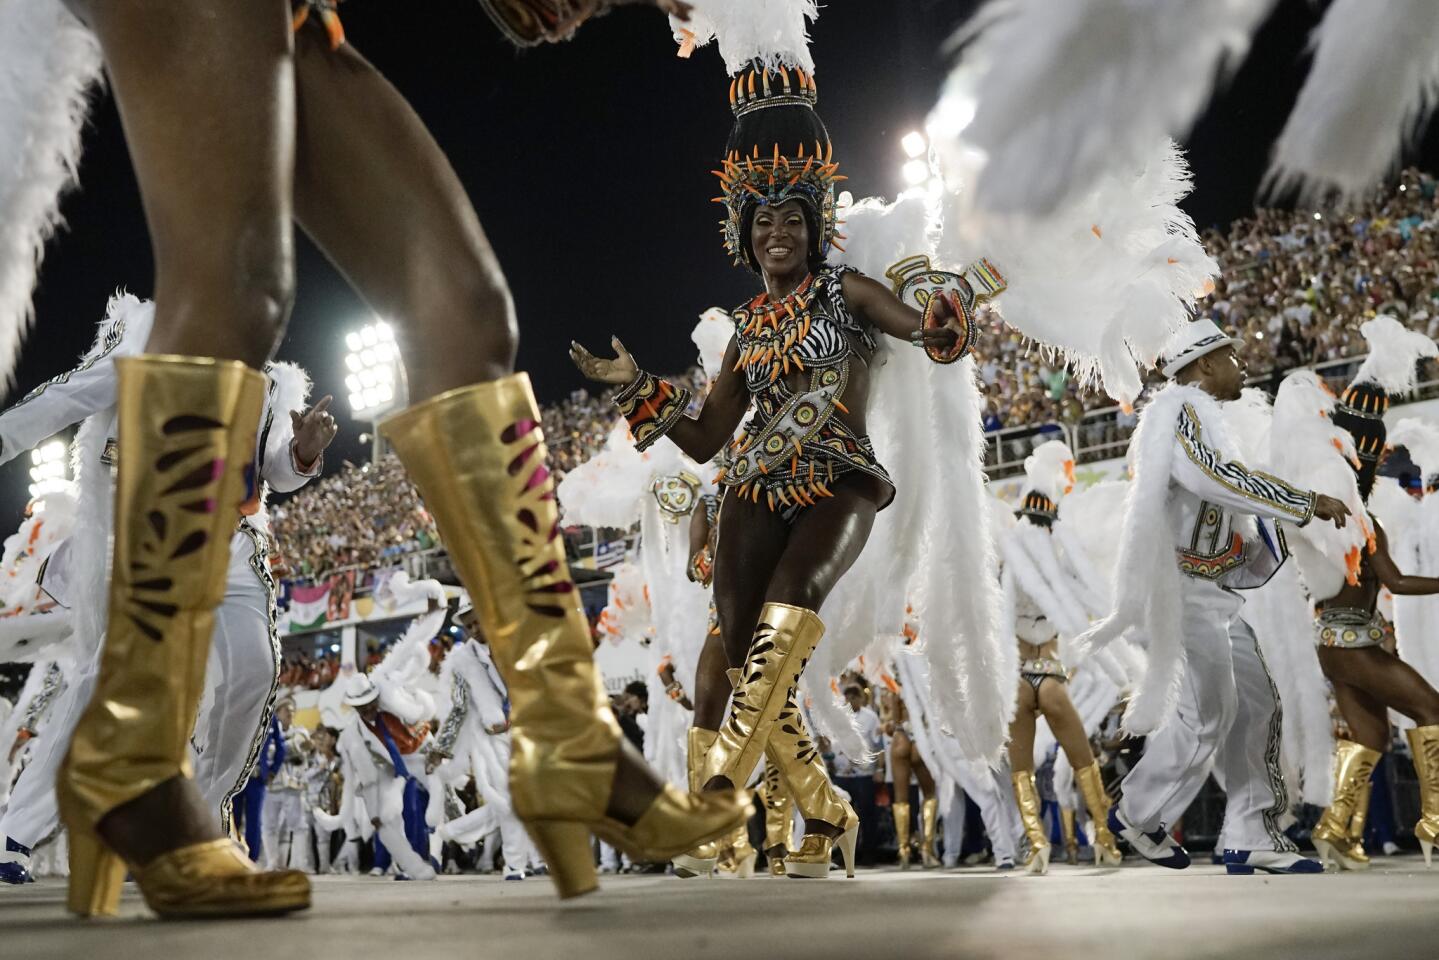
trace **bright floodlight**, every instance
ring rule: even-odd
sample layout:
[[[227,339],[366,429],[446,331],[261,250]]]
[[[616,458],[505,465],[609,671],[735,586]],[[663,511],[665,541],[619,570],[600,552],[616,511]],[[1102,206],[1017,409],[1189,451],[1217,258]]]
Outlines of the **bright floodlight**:
[[[927,140],[923,134],[918,131],[911,131],[902,138],[901,145],[906,156],[912,159],[920,157],[925,153],[928,147]]]
[[[345,384],[352,412],[356,416],[372,419],[389,412],[395,405],[401,390],[395,385],[402,381],[402,360],[393,329],[386,321],[379,320],[347,335],[345,341],[349,351],[345,358],[347,374]]]
[[[929,179],[929,165],[925,160],[917,159],[906,162],[901,170],[905,183],[910,186],[917,186]]]
[[[68,471],[66,459],[67,448],[63,441],[53,440],[32,451],[32,459],[30,492],[32,499],[65,489],[68,485]]]

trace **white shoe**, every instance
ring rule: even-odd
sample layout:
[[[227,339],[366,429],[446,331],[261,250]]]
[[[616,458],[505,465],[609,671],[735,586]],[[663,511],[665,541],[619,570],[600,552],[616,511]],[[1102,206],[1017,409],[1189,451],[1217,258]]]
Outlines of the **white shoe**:
[[[1304,857],[1297,852],[1257,850],[1226,850],[1223,855],[1226,871],[1229,875],[1251,875],[1258,871],[1268,874],[1322,874],[1325,868],[1321,861]]]
[[[1108,822],[1111,833],[1125,840],[1133,850],[1145,859],[1157,865],[1172,869],[1183,869],[1188,867],[1191,861],[1188,852],[1162,828],[1147,833],[1127,823],[1120,814],[1118,805],[1110,808]]]
[[[524,870],[519,868],[507,868],[504,874],[503,881],[522,881],[526,879],[526,874]]]

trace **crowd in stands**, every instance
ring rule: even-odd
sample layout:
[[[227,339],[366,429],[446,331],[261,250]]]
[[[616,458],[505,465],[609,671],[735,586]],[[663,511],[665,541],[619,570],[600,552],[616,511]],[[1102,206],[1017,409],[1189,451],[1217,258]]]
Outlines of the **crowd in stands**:
[[[1357,327],[1375,313],[1388,313],[1432,337],[1439,336],[1439,201],[1434,177],[1413,169],[1404,171],[1393,185],[1350,212],[1262,209],[1222,230],[1206,230],[1203,240],[1222,267],[1213,294],[1200,303],[1201,311],[1245,337],[1243,355],[1251,376],[1280,375],[1295,367],[1358,356],[1366,349]],[[275,511],[275,532],[290,576],[312,576],[351,564],[371,566],[435,543],[434,527],[393,456],[372,467],[350,466],[301,492]],[[985,388],[984,426],[989,433],[1009,428],[1061,424],[1074,429],[1089,411],[1114,406],[1106,395],[1080,386],[1062,364],[1047,357],[996,319],[983,329],[975,350]],[[559,477],[594,456],[617,421],[610,395],[577,391],[542,413],[553,468]],[[1120,446],[1135,415],[1125,412],[1077,433],[1082,443],[1111,440]],[[702,397],[704,373],[696,367],[677,378]]]
[[[339,471],[310,484],[271,511],[281,576],[289,578],[313,578],[346,567],[370,568],[384,565],[403,556],[433,547],[439,539],[434,525],[397,458],[389,454],[374,463],[357,466],[347,461]]]
[[[279,676],[279,685],[294,690],[320,690],[329,687],[334,681],[340,670],[340,657],[338,653],[325,653],[317,658],[307,653],[300,652],[286,655]]]

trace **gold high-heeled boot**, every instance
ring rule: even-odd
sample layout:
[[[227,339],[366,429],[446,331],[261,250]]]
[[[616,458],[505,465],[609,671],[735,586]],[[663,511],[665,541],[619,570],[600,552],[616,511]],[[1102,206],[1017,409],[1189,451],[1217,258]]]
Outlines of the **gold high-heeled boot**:
[[[1094,852],[1096,866],[1119,866],[1122,862],[1122,854],[1107,824],[1111,802],[1104,788],[1099,766],[1097,759],[1085,768],[1075,770],[1075,778],[1090,817],[1091,845]]]
[[[853,878],[859,823],[854,809],[838,792],[830,781],[816,745],[805,725],[802,712],[797,705],[797,689],[792,686],[771,733],[766,755],[770,765],[778,768],[781,779],[806,823],[818,821],[843,830],[837,838],[821,832],[805,832],[798,849],[788,854],[784,860],[785,876],[803,879],[823,879],[829,876],[833,850],[839,846],[847,878]]]
[[[1414,760],[1420,788],[1421,816],[1414,829],[1428,868],[1432,865],[1433,850],[1439,842],[1439,725],[1410,728],[1407,734]]]
[[[938,801],[936,797],[930,797],[923,800],[922,806],[921,819],[923,833],[921,839],[922,864],[924,868],[929,869],[936,867],[940,864],[937,847]]]
[[[911,836],[910,816],[911,812],[910,802],[895,800],[892,803],[892,813],[898,849],[899,863],[901,870],[909,870],[912,853],[910,844]],[[900,785],[895,784],[896,791],[903,789]]]
[[[1046,872],[1050,857],[1051,847],[1042,823],[1040,812],[1041,807],[1032,771],[1014,771],[1011,776],[1016,802],[1030,847],[1029,855],[1023,866],[1027,872],[1041,874]]]
[[[765,831],[764,850],[771,876],[782,877],[786,875],[785,862],[792,833],[794,802],[781,777],[779,765],[772,761],[767,761],[762,786],[762,793],[765,816]]]
[[[1336,745],[1335,758],[1335,780],[1332,800],[1311,832],[1311,839],[1322,859],[1340,869],[1355,870],[1367,869],[1369,865],[1367,856],[1357,857],[1351,848],[1350,828],[1361,792],[1367,792],[1370,775],[1382,754],[1360,744],[1346,740],[1339,740]]]
[[[497,666],[509,689],[511,704],[511,795],[515,814],[525,823],[562,898],[589,892],[598,886],[589,835],[593,833],[636,860],[667,860],[732,830],[746,819],[751,808],[745,791],[714,792],[699,796],[665,786],[637,822],[629,826],[606,816],[621,752],[628,750],[634,764],[643,765],[621,736],[593,658],[591,634],[568,570],[537,407],[526,375],[519,374],[446,392],[387,419],[379,429],[394,447],[434,519],[460,579],[470,593]]]
[[[719,732],[693,726],[688,730],[686,760],[688,787],[691,793],[698,793],[701,786],[700,779],[707,752],[717,737]],[[676,876],[685,879],[710,876],[715,870],[718,860],[718,843],[708,842],[671,859]]]
[[[786,604],[771,602],[764,604],[731,705],[729,715],[707,755],[704,783],[721,776],[735,786],[741,786],[754,771],[768,743],[775,720],[824,631],[823,622],[811,611]]]
[[[1059,811],[1061,828],[1063,836],[1067,862],[1072,866],[1079,865],[1075,809],[1068,807],[1060,807]]]
[[[188,744],[202,691],[216,608],[223,600],[230,556],[228,547],[253,478],[256,435],[266,388],[265,377],[240,363],[202,358],[148,355],[117,361],[119,454],[108,624],[94,694],[77,725],[55,785],[61,817],[69,831],[69,910],[83,916],[115,914],[127,865],[152,911],[167,917],[236,916],[290,912],[309,906],[309,881],[299,872],[260,873],[231,840],[216,832],[216,839],[177,848],[145,864],[127,863],[100,837],[99,826],[109,813],[177,777],[189,777]]]

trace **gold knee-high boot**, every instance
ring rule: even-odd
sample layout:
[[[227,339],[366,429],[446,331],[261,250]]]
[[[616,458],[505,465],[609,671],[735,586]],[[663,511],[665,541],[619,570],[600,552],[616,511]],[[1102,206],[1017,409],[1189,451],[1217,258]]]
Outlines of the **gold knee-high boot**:
[[[731,703],[730,712],[707,756],[704,782],[720,776],[736,786],[741,786],[753,772],[765,750],[775,721],[824,630],[822,622],[812,611],[785,604],[771,602],[764,605]]]
[[[1122,861],[1122,855],[1107,824],[1110,807],[1110,799],[1104,788],[1099,766],[1097,759],[1086,768],[1075,770],[1076,781],[1090,817],[1091,844],[1097,866],[1118,866]]]
[[[1346,740],[1338,740],[1335,754],[1335,778],[1332,801],[1312,830],[1311,839],[1323,860],[1341,869],[1354,870],[1368,869],[1368,857],[1362,855],[1362,844],[1357,857],[1351,847],[1350,828],[1358,803],[1361,792],[1367,792],[1370,776],[1382,754],[1360,744]]]
[[[1059,812],[1061,828],[1063,836],[1067,862],[1071,865],[1078,865],[1078,844],[1076,826],[1076,818],[1075,809],[1068,807],[1060,807]]]
[[[1370,805],[1373,782],[1367,777],[1359,787],[1348,831],[1348,855],[1357,862],[1368,864],[1369,858],[1363,846],[1365,828]]]
[[[905,870],[909,869],[912,854],[910,842],[911,838],[911,806],[908,801],[892,800],[892,813],[897,842],[900,869]],[[908,788],[895,784],[896,792]]]
[[[69,832],[69,910],[85,916],[114,914],[127,866],[152,910],[170,918],[281,913],[309,906],[309,881],[299,872],[260,873],[229,838],[221,838],[175,849],[145,864],[126,863],[101,839],[98,827],[107,814],[176,777],[190,777],[187,748],[202,691],[216,608],[224,598],[231,539],[253,478],[256,435],[266,387],[264,377],[240,363],[202,358],[151,355],[118,360],[118,467],[108,625],[93,697],[78,723],[55,785],[61,816]]]
[[[1414,829],[1426,862],[1426,869],[1432,865],[1433,850],[1439,842],[1439,725],[1412,728],[1406,733],[1411,747],[1419,783],[1421,804],[1421,816]]]
[[[389,418],[379,428],[396,450],[437,525],[456,570],[471,596],[497,666],[508,686],[511,702],[511,794],[515,813],[526,825],[562,898],[594,890],[598,885],[589,836],[591,832],[637,860],[665,860],[734,829],[750,812],[748,797],[743,791],[714,792],[701,797],[666,786],[634,825],[625,825],[606,816],[623,742],[594,662],[590,631],[567,567],[538,409],[525,374],[449,391]]]
[[[805,833],[798,848],[783,859],[785,876],[803,879],[828,878],[834,846],[839,845],[847,878],[853,878],[858,831],[858,818],[852,807],[838,792],[830,781],[817,747],[805,725],[802,713],[797,706],[797,688],[791,687],[772,731],[765,755],[770,765],[778,768],[781,778],[805,821],[819,821],[840,829],[842,833],[837,838],[825,833]]]
[[[921,850],[923,866],[928,869],[938,866],[940,862],[937,849],[938,800],[934,797],[930,797],[923,800],[922,804],[921,821],[922,827]]]
[[[692,726],[687,733],[687,754],[686,758],[688,789],[693,793],[698,793],[701,786],[700,779],[707,752],[717,737],[719,732]],[[692,850],[671,859],[676,875],[682,878],[709,877],[717,866],[718,855],[717,842],[706,842]]]
[[[1027,872],[1041,874],[1046,873],[1051,853],[1050,844],[1042,823],[1040,812],[1041,807],[1032,771],[1012,772],[1012,783],[1017,805],[1030,847],[1029,856],[1024,865]]]
[[[794,802],[781,777],[779,765],[772,761],[767,761],[762,786],[762,792],[765,815],[765,833],[764,848],[771,876],[782,877],[786,875],[784,860],[789,852],[789,845],[792,835]]]

